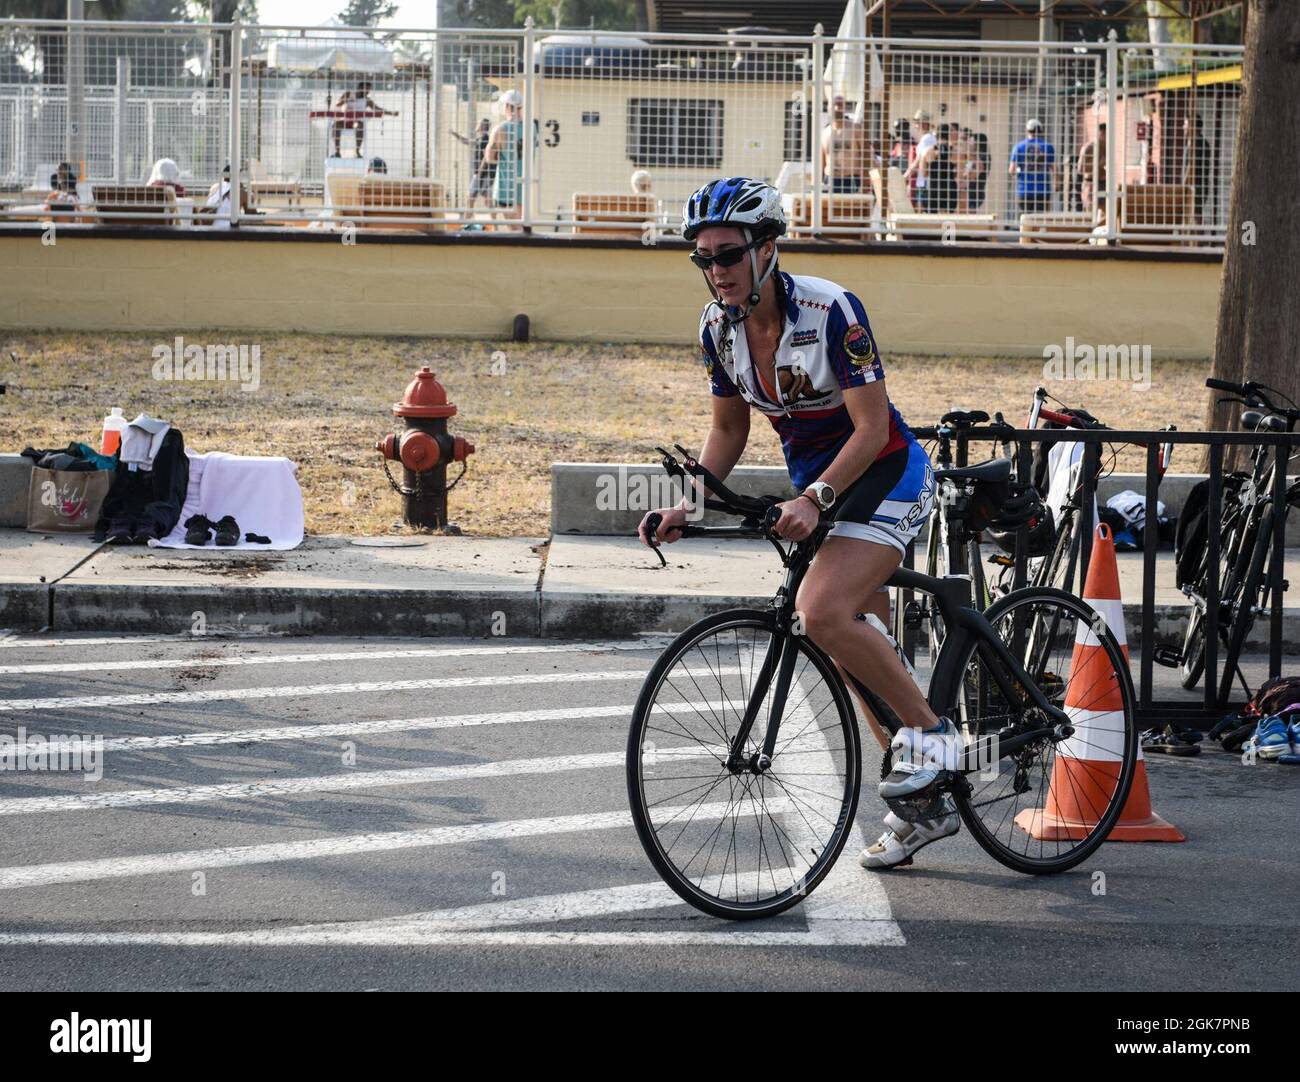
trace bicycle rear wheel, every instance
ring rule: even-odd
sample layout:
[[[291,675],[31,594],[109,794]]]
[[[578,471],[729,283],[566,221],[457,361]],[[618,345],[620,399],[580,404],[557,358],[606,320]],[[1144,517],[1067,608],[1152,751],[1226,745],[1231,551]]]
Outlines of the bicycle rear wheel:
[[[841,851],[852,828],[860,777],[860,750],[856,716],[832,661],[804,636],[786,636],[787,648],[796,649],[791,683],[769,769],[760,773],[728,763],[730,748],[751,698],[760,695],[755,683],[777,634],[775,613],[743,609],[714,614],[685,630],[663,653],[646,678],[634,710],[627,746],[627,783],[632,814],[642,845],[659,874],[678,895],[703,912],[731,920],[772,916],[798,903],[825,877]],[[764,745],[777,680],[764,691],[741,759],[746,762]]]
[[[993,748],[979,768],[964,775],[970,789],[957,785],[953,798],[971,834],[988,853],[1009,868],[1031,874],[1058,873],[1079,864],[1101,844],[1122,813],[1136,770],[1138,740],[1133,689],[1126,656],[1109,629],[1097,623],[1094,609],[1066,592],[1045,588],[1027,588],[1000,599],[984,615],[1050,702],[1070,716],[1074,731],[1070,737],[1038,736],[1008,756],[999,755],[1008,740],[1044,727],[1044,719],[1006,667],[978,639],[965,642],[953,686],[933,692],[930,705],[959,719],[969,742],[982,740]],[[1051,642],[1033,641],[1051,628]],[[1001,688],[998,675],[1010,686],[1010,696]]]

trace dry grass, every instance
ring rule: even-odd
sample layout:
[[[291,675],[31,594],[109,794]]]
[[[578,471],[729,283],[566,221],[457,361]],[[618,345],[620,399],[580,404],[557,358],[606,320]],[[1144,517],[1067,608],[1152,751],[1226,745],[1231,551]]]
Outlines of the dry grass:
[[[460,409],[450,429],[477,444],[467,475],[451,496],[452,519],[468,532],[487,536],[544,535],[549,531],[549,467],[554,460],[650,461],[654,444],[675,441],[697,448],[708,426],[709,396],[702,367],[691,348],[454,341],[441,339],[336,338],[299,334],[241,338],[261,347],[261,387],[247,394],[232,384],[156,382],[151,377],[153,347],[169,338],[150,335],[11,334],[0,339],[0,379],[10,387],[0,406],[6,421],[2,450],[61,445],[75,439],[97,444],[101,417],[113,404],[165,418],[179,425],[191,450],[285,455],[299,464],[309,532],[371,534],[400,529],[400,502],[383,477],[374,440],[395,427],[390,409],[419,365],[431,365]],[[1021,424],[1033,389],[1041,381],[1042,362],[1029,359],[949,359],[885,354],[890,393],[901,414],[915,425],[928,424],[952,406],[1002,411]],[[1067,404],[1084,406],[1115,428],[1197,427],[1203,417],[1205,364],[1201,362],[1157,362],[1147,392],[1118,383],[1057,383],[1050,388]],[[782,461],[774,433],[758,422],[744,462],[769,465]],[[1128,448],[1120,457],[1120,470],[1141,470],[1142,451]],[[189,336],[192,343],[229,340],[211,334]],[[505,352],[504,372],[492,360],[496,349]]]

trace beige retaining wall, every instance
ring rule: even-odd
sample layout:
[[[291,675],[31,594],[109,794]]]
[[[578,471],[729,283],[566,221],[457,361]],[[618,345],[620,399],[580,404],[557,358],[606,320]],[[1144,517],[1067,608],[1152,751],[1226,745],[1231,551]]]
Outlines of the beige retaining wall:
[[[650,247],[603,242],[588,244],[541,238],[502,245],[489,235],[448,242],[364,238],[353,246],[328,238],[75,235],[66,229],[48,246],[37,232],[0,235],[0,329],[189,331],[202,328],[503,338],[517,312],[530,315],[533,336],[541,339],[688,343],[693,336],[707,291],[681,245]],[[1215,259],[1093,253],[942,252],[920,249],[833,251],[791,244],[781,262],[789,272],[832,278],[862,297],[885,352],[1042,356],[1044,346],[1073,337],[1077,343],[1150,345],[1155,357],[1209,358],[1212,352],[1221,266]]]

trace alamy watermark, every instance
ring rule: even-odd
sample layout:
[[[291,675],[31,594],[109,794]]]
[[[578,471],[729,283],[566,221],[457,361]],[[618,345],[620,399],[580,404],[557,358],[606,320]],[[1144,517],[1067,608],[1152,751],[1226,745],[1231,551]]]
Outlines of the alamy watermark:
[[[1072,336],[1066,336],[1064,347],[1055,343],[1044,347],[1043,375],[1045,379],[1074,381],[1110,380],[1131,383],[1134,390],[1148,390],[1151,383],[1151,345],[1108,344],[1098,345],[1078,344]]]
[[[46,736],[28,733],[25,727],[19,726],[15,736],[0,733],[0,771],[59,772],[82,772],[84,781],[100,781],[103,775],[103,737],[78,734]]]
[[[260,385],[261,354],[259,344],[186,344],[182,336],[177,335],[173,343],[156,345],[151,352],[153,357],[152,376],[157,381],[209,381],[238,383],[244,393],[255,393]]]
[[[676,506],[683,500],[683,486],[677,478],[664,474],[652,474],[639,471],[629,472],[626,466],[619,466],[616,471],[604,472],[596,477],[595,507],[599,511],[632,511],[645,512],[664,507]],[[687,486],[683,505],[687,522],[696,522],[703,518],[705,507],[696,486]]]

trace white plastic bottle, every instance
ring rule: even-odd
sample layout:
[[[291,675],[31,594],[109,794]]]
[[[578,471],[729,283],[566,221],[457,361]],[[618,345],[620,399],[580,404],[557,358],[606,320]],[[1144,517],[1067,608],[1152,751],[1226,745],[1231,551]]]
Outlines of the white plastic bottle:
[[[113,407],[108,415],[104,417],[100,453],[107,456],[116,454],[121,444],[122,434],[128,424],[122,407]]]
[[[888,642],[904,665],[910,675],[915,681],[915,672],[914,667],[908,659],[900,645],[894,638],[885,625],[875,614],[865,613],[861,615],[865,622],[879,632]]]

